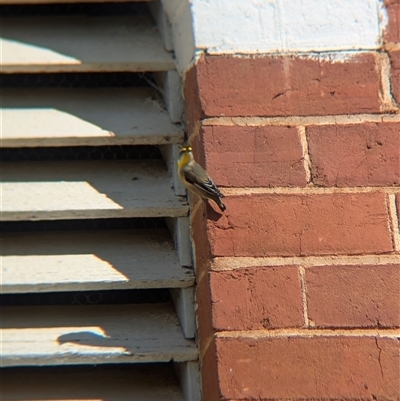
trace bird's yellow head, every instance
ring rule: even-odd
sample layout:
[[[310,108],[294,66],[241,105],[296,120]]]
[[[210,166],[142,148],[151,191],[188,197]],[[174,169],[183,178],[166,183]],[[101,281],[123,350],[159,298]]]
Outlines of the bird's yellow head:
[[[180,152],[178,160],[178,168],[181,168],[193,160],[192,146],[182,146],[180,150]]]

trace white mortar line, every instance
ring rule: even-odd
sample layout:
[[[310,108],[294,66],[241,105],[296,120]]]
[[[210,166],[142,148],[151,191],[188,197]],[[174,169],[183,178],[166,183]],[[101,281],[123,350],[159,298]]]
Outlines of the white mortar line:
[[[389,56],[386,52],[376,53],[377,62],[376,64],[378,72],[380,76],[380,81],[379,96],[381,104],[381,112],[399,111],[391,92],[391,83],[390,79],[391,71],[391,64]]]
[[[299,272],[301,289],[302,301],[303,311],[304,323],[305,327],[309,327],[310,323],[308,315],[307,294],[306,282],[305,277],[305,268],[302,266],[299,267]]]
[[[356,124],[372,122],[372,123],[393,122],[400,122],[400,113],[395,114],[365,114],[345,115],[311,116],[270,117],[219,117],[207,118],[202,121],[203,125],[243,126],[248,126],[291,125],[302,125],[306,126],[311,125],[335,125]]]
[[[298,126],[298,132],[301,145],[302,146],[303,162],[306,178],[307,183],[311,183],[312,179],[311,168],[311,161],[309,153],[308,142],[306,134],[306,130],[305,126]]]
[[[353,266],[364,265],[377,265],[400,264],[400,254],[393,254],[391,255],[362,255],[350,256],[346,255],[340,256],[322,256],[300,257],[218,257],[213,260],[211,266],[211,270],[216,271],[222,271],[253,267],[262,268],[297,265],[305,269],[316,266],[349,265]]]
[[[224,331],[216,333],[216,338],[249,338],[253,339],[270,338],[304,337],[308,338],[323,337],[369,337],[392,338],[396,339],[400,337],[400,329],[278,329],[276,330],[263,330],[241,331]]]
[[[390,230],[392,234],[393,240],[394,249],[399,252],[400,250],[400,238],[399,217],[397,212],[396,203],[396,199],[395,194],[390,193],[389,195],[388,193],[388,204],[390,220],[390,226],[391,224]]]
[[[272,58],[295,57],[302,59],[325,60],[335,63],[344,63],[364,54],[371,54],[379,50],[382,47],[375,44],[371,46],[363,46],[351,48],[347,47],[335,49],[307,49],[303,48],[283,49],[267,49],[263,50],[251,49],[247,50],[241,49],[230,49],[218,50],[212,47],[200,46],[196,49],[196,52],[201,52],[210,56],[227,56],[233,58],[255,59],[256,58]]]
[[[384,49],[387,51],[399,51],[400,49],[400,43],[394,42],[386,42],[384,45]]]
[[[400,187],[342,187],[344,188],[332,187],[276,187],[270,188],[266,187],[244,188],[227,188],[223,188],[224,195],[229,196],[236,196],[258,194],[282,194],[305,195],[340,194],[340,193],[347,194],[368,193],[375,192],[383,193],[383,192],[392,194],[399,193],[400,195]]]

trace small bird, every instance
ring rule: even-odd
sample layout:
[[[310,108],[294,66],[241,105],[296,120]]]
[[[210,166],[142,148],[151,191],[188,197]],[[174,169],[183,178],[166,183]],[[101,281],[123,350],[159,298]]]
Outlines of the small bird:
[[[204,200],[209,199],[213,200],[219,207],[222,212],[226,210],[226,207],[222,201],[223,195],[205,171],[194,159],[191,146],[183,146],[181,149],[177,164],[178,166],[178,175],[184,185],[191,191]]]

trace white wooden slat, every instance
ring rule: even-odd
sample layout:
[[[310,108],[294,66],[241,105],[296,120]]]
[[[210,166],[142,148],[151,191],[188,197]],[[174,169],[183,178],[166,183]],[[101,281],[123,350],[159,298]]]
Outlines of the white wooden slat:
[[[3,73],[73,72],[128,71],[163,71],[175,69],[175,64],[172,54],[165,50],[158,32],[150,18],[142,16],[122,17],[80,17],[50,16],[52,17],[2,18],[1,37],[2,54],[1,67]]]
[[[163,144],[178,143],[183,140],[183,131],[179,125],[172,124],[167,113],[154,97],[154,90],[141,88],[125,89],[112,88],[80,89],[17,89],[2,89],[2,102],[0,110],[0,121],[2,129],[1,142],[1,147],[71,146],[86,146],[140,144]]]
[[[69,364],[95,364],[161,362],[175,361],[180,362],[197,360],[198,355],[195,343],[185,338],[180,327],[179,320],[170,304],[146,304],[142,305],[108,305],[86,306],[19,306],[2,308],[2,367],[19,366],[39,366]]]
[[[189,288],[174,288],[170,290],[170,293],[175,306],[176,311],[181,323],[182,328],[186,338],[194,338],[196,333],[196,322],[194,308],[194,288],[193,287]]]
[[[177,169],[177,161],[179,157],[180,149],[180,145],[172,145],[170,146],[160,146],[160,150],[166,163],[171,176],[171,184],[173,187],[176,195],[186,196],[186,189],[181,181],[178,176]]]
[[[164,101],[170,116],[171,121],[177,123],[181,121],[185,120],[184,115],[184,104],[182,96],[181,81],[180,77],[177,71],[168,71],[166,72],[160,72],[154,73],[154,76],[158,85],[162,88],[162,93]]]
[[[156,23],[164,44],[165,48],[170,51],[173,51],[172,35],[171,28],[168,21],[167,17],[159,0],[154,0],[148,3],[151,14]]]
[[[197,45],[195,42],[193,24],[193,17],[192,2],[185,0],[160,0],[171,28],[172,42],[175,50],[177,70],[183,75],[187,68],[196,62]]]
[[[169,183],[168,175],[162,160],[142,161],[127,161],[69,161],[25,162],[8,162],[2,164],[2,206],[1,217],[3,221],[74,219],[132,217],[176,217],[188,215],[188,206],[186,201],[174,195]]]
[[[185,401],[177,379],[173,371],[173,366],[166,364],[152,364],[148,365],[103,366],[89,367],[78,366],[70,367],[32,368],[2,369],[1,394],[3,401],[32,401],[55,400],[76,401],[89,400],[126,401]]]
[[[180,217],[178,218],[166,218],[165,220],[168,228],[174,240],[175,246],[177,250],[177,253],[181,266],[185,266],[188,267],[192,266],[192,255],[191,251],[192,247],[191,239],[190,226],[190,221],[189,217]]]
[[[181,267],[167,230],[129,230],[50,232],[20,233],[9,233],[0,235],[1,247],[1,293],[9,293],[106,290],[141,288],[185,288],[194,284],[194,276],[192,270]]]
[[[198,362],[188,362],[186,363],[176,363],[174,366],[180,380],[181,385],[185,400],[186,401],[202,401],[201,391],[200,367]]]

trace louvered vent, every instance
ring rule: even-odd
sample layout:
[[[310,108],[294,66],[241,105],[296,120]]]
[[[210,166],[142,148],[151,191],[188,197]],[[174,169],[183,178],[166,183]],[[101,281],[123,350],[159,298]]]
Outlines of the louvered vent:
[[[1,7],[2,61],[1,85],[2,113],[1,129],[2,191],[1,249],[2,253],[2,390],[2,400],[94,399],[111,400],[200,400],[193,300],[194,275],[191,266],[188,213],[189,209],[184,190],[176,179],[174,167],[179,144],[184,140],[179,82],[162,7],[157,2],[56,4],[52,1],[4,0]]]

